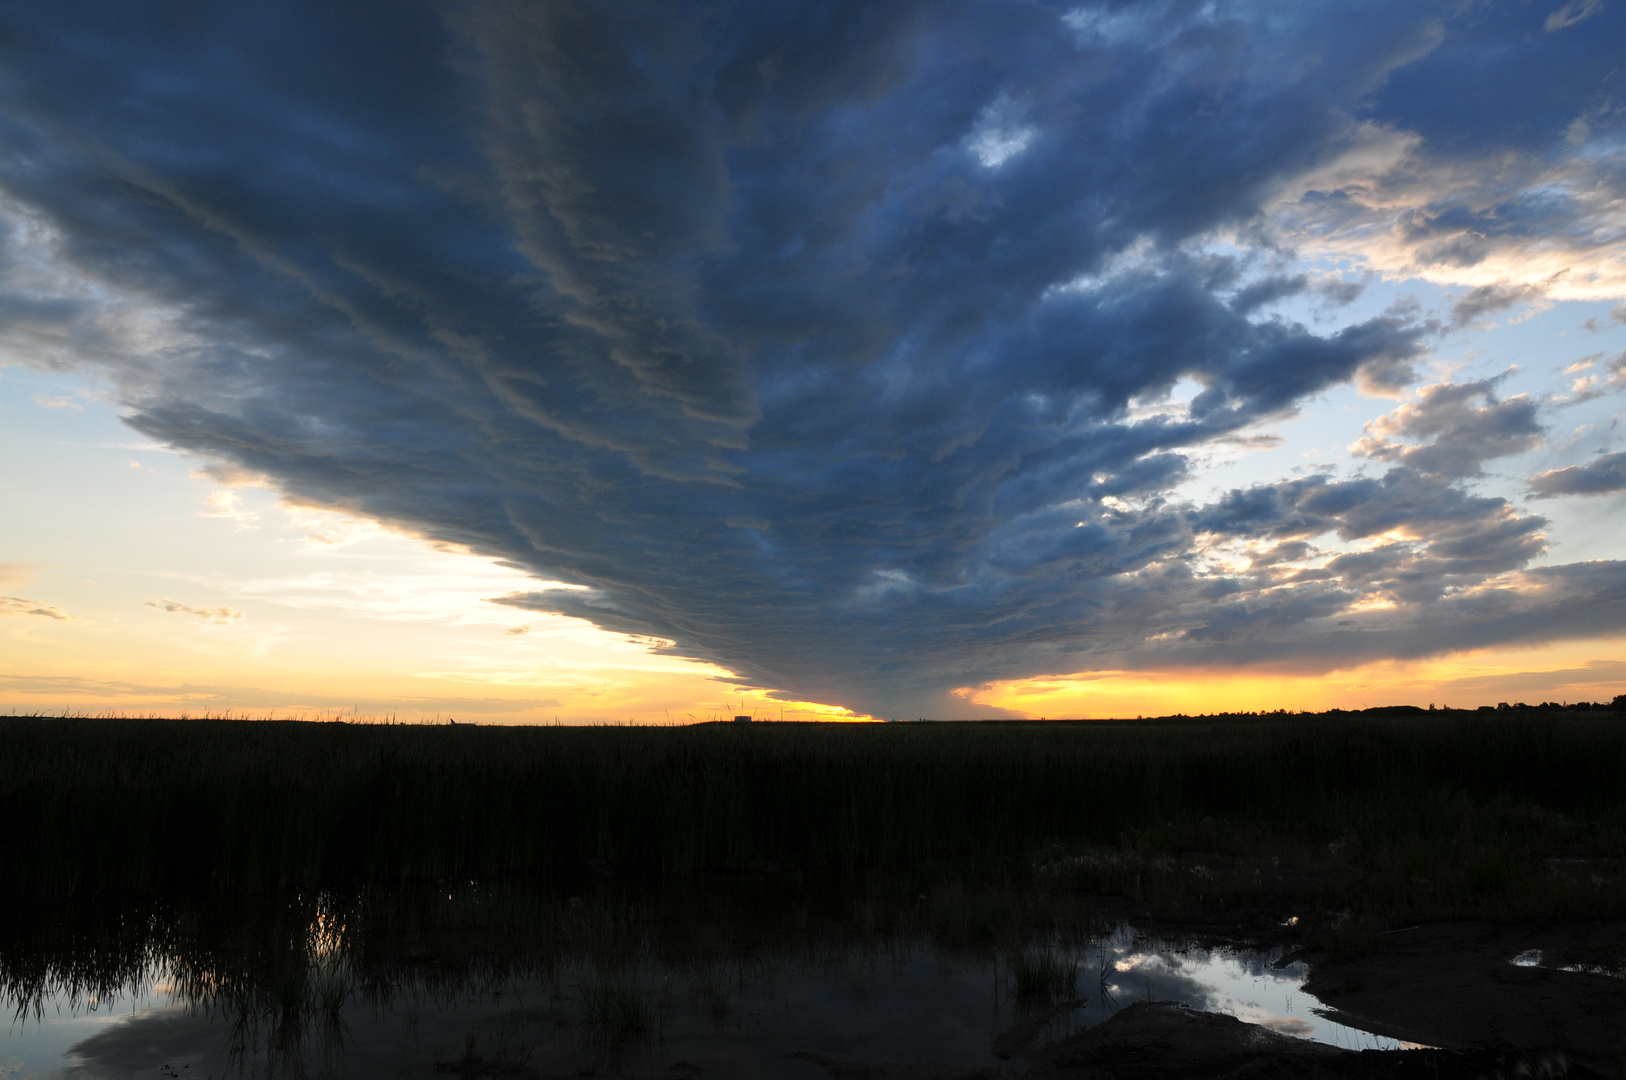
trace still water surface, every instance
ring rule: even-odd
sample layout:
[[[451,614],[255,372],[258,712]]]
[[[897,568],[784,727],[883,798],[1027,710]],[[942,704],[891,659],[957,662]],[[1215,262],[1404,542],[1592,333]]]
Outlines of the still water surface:
[[[1278,954],[1211,949],[1177,941],[1151,941],[1124,926],[1086,942],[1033,947],[1067,978],[1077,972],[1071,993],[1018,995],[1009,953],[949,950],[924,940],[761,951],[744,958],[670,961],[566,958],[517,974],[511,969],[456,981],[402,975],[383,982],[358,978],[339,952],[316,956],[299,993],[284,992],[283,1008],[232,1009],[188,981],[184,989],[160,960],[116,993],[94,1000],[54,987],[13,1020],[0,1046],[0,1077],[116,1078],[266,1076],[368,1077],[620,1075],[658,1077],[825,1077],[824,1069],[797,1053],[864,1062],[936,1062],[1000,1066],[1013,1077],[1027,1067],[1020,1052],[1002,1064],[989,1043],[1021,1020],[1041,1033],[1029,1046],[1097,1023],[1137,1000],[1173,1001],[1225,1013],[1293,1035],[1355,1049],[1399,1047],[1398,1043],[1337,1024],[1318,1014],[1319,1003],[1301,989],[1307,973],[1301,963],[1273,966]]]

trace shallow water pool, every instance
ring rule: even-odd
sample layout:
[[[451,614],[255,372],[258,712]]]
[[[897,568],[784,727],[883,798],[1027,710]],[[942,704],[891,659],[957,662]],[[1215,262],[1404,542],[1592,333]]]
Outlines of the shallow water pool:
[[[1043,964],[1051,983],[1039,992],[1019,993],[1017,970],[1025,960],[1010,953],[947,951],[926,941],[894,940],[866,947],[825,948],[809,942],[756,956],[668,962],[560,957],[524,974],[473,971],[451,984],[429,972],[370,982],[359,978],[339,953],[319,956],[281,1012],[272,998],[251,1009],[233,1006],[225,988],[211,996],[158,963],[122,993],[89,1001],[58,988],[12,1021],[0,1045],[0,1077],[150,1078],[297,1075],[341,1077],[574,1075],[588,1072],[634,1076],[817,1077],[828,1075],[811,1057],[867,1062],[935,1062],[995,1066],[1014,1076],[1026,1070],[1025,1049],[1096,1023],[1138,1000],[1174,1001],[1231,1015],[1287,1034],[1355,1049],[1402,1046],[1326,1019],[1303,989],[1304,965],[1274,966],[1277,954],[1204,948],[1187,942],[1150,940],[1123,926],[1083,945],[1029,945],[1026,964]],[[1019,1023],[1029,1039],[1004,1038],[1002,1061],[990,1044]]]

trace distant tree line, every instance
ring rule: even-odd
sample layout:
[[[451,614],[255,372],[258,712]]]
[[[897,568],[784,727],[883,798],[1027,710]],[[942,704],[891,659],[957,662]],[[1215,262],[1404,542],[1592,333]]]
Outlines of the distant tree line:
[[[1479,708],[1479,712],[1524,710],[1533,711],[1606,712],[1626,712],[1626,693],[1614,697],[1611,702],[1578,702],[1566,704],[1553,702],[1546,702],[1536,705],[1519,702],[1514,703],[1500,702],[1493,708],[1487,705]]]

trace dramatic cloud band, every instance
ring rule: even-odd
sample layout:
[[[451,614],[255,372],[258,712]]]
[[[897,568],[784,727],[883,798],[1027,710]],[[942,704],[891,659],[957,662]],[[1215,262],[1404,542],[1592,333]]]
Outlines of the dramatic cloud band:
[[[1302,296],[1335,313],[1360,287],[1293,268],[1294,252],[1349,254],[1365,265],[1470,284],[1452,326],[1545,296],[1625,294],[1626,125],[1617,106],[1622,5],[1461,12],[1445,5],[1204,5],[1178,0],[1065,8],[1016,0],[952,4],[518,4],[181,6],[12,5],[4,23],[0,181],[10,228],[0,252],[0,313],[8,355],[35,364],[95,368],[118,380],[134,427],[157,440],[270,478],[298,499],[392,522],[573,586],[503,598],[516,608],[567,613],[709,660],[793,697],[905,715],[954,713],[952,689],[1037,672],[1163,663],[1344,662],[1626,626],[1626,565],[1526,566],[1545,549],[1542,520],[1465,487],[1485,461],[1541,442],[1536,405],[1483,383],[1437,386],[1370,429],[1358,452],[1391,467],[1381,478],[1286,480],[1195,507],[1172,497],[1193,452],[1351,379],[1388,392],[1409,386],[1442,326],[1403,308],[1314,330],[1271,309]],[[1201,386],[1188,405],[1169,398],[1182,379]]]

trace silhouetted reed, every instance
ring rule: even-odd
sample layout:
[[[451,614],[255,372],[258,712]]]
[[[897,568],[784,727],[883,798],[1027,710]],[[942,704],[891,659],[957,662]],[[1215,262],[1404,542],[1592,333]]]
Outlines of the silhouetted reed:
[[[1018,998],[1059,1002],[1075,998],[1077,991],[1078,967],[1076,960],[1060,954],[1052,948],[1018,948],[1008,959],[1012,983]]]
[[[8,824],[0,892],[17,898],[160,891],[265,893],[412,882],[560,877],[590,872],[653,876],[772,869],[844,873],[927,866],[1024,872],[1044,851],[1259,850],[1275,845],[1332,845],[1354,834],[1363,850],[1473,836],[1514,853],[1538,846],[1618,845],[1626,804],[1626,721],[1616,715],[1501,712],[1392,717],[1283,715],[1137,722],[865,725],[715,725],[684,728],[535,728],[39,718],[0,719],[0,807]]]

